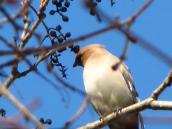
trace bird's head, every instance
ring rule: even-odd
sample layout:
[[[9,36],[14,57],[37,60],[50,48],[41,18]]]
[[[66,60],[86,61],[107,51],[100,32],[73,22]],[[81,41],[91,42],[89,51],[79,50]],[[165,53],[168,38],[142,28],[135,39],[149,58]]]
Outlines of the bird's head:
[[[90,45],[89,45],[79,50],[76,54],[75,63],[74,61],[73,67],[80,66],[84,67],[85,64],[91,56],[92,58],[94,54],[94,56],[95,56],[99,55],[98,56],[103,52],[101,51],[106,49],[101,45],[99,44],[92,44]]]

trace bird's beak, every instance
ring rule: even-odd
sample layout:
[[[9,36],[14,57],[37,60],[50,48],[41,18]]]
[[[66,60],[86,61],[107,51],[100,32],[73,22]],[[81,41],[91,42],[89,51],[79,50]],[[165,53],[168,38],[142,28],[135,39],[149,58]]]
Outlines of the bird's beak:
[[[76,57],[74,62],[73,67],[75,67],[79,65],[79,63],[77,62],[79,62],[77,57]]]
[[[82,66],[81,60],[77,57],[76,57],[74,62],[73,67],[80,66]]]

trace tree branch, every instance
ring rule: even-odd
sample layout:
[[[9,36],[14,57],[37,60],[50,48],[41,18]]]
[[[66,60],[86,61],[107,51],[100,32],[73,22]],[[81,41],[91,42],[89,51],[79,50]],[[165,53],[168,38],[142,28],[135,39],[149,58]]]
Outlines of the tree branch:
[[[34,115],[20,102],[14,97],[16,96],[14,96],[8,91],[4,85],[0,86],[0,95],[4,96],[5,97],[11,102],[23,113],[25,117],[29,119],[37,126],[41,129],[46,129],[44,127]]]
[[[172,69],[164,81],[158,88],[153,91],[153,95],[150,97],[142,101],[137,103],[124,108],[119,111],[121,112],[114,112],[106,116],[100,120],[95,121],[91,123],[89,123],[84,126],[77,128],[80,129],[97,129],[106,126],[108,122],[119,117],[128,113],[134,112],[138,112],[146,109],[159,110],[172,110],[172,101],[159,101],[153,98],[158,98],[158,97],[162,92],[166,88],[171,85],[172,81]]]
[[[152,98],[157,99],[158,99],[159,95],[169,86],[172,84],[172,68],[170,72],[169,73],[169,74],[158,88],[155,90],[154,91],[151,96]]]

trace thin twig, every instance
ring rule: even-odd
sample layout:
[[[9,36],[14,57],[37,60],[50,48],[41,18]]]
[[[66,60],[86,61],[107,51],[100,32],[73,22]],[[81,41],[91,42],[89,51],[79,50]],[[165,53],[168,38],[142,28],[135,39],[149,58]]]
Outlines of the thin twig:
[[[40,17],[36,20],[31,29],[23,38],[23,40],[22,38],[20,44],[19,48],[23,48],[31,37],[35,30],[42,21],[44,17],[42,15],[45,9],[49,2],[49,0],[45,0],[41,1],[43,3],[41,3],[39,11]]]
[[[46,129],[44,127],[34,115],[20,102],[14,97],[16,96],[14,96],[8,91],[4,85],[0,86],[0,95],[3,95],[5,97],[11,102],[23,113],[25,117],[30,119],[33,123],[41,129]]]
[[[121,110],[121,111],[117,113],[118,112],[114,112],[106,116],[100,120],[95,121],[91,123],[89,123],[84,126],[77,128],[80,129],[96,129],[101,128],[107,125],[108,122],[119,117],[128,113],[139,111],[146,110],[144,109],[160,110],[172,110],[172,102],[166,101],[157,101],[150,98],[147,99],[141,102],[139,102],[135,104],[122,109]]]
[[[158,99],[159,95],[168,87],[172,84],[172,68],[170,72],[169,73],[169,74],[158,88],[155,90],[154,91],[151,96],[151,97],[155,99],[155,100]]]

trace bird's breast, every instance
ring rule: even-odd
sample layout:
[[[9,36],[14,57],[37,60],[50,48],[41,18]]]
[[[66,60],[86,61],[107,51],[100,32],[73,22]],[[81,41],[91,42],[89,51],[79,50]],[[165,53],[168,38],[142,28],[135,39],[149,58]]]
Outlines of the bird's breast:
[[[110,66],[109,67],[105,61],[105,63],[101,62],[103,63],[96,65],[92,64],[87,66],[84,70],[83,76],[84,80],[85,89],[87,93],[91,98],[91,101],[96,109],[99,113],[101,115],[105,115],[112,112],[114,110],[119,107],[124,107],[130,105],[132,102],[132,98],[131,94],[123,77],[119,70],[113,71]]]

